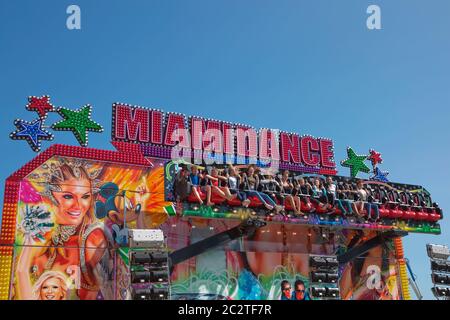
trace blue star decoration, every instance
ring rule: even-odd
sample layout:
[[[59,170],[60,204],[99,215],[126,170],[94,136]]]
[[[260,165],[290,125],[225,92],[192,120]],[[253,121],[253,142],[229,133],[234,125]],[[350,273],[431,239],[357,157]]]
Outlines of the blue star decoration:
[[[35,153],[41,151],[41,140],[53,140],[54,136],[49,132],[42,128],[43,121],[40,119],[35,120],[32,122],[24,121],[26,120],[17,119],[13,122],[16,127],[18,129],[10,134],[10,138],[14,140],[26,140]]]
[[[381,171],[379,168],[375,167],[373,173],[375,174],[369,178],[371,179],[369,180],[373,180],[383,182],[388,182],[390,181],[386,178],[389,173],[388,171]]]

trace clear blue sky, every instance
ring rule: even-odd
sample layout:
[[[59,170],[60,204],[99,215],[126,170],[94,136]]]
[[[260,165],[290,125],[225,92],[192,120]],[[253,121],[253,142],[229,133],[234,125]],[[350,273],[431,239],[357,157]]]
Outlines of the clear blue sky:
[[[109,149],[111,104],[117,101],[248,124],[334,138],[337,161],[344,159],[346,146],[351,145],[360,154],[373,148],[381,152],[384,158],[383,169],[389,170],[391,181],[425,185],[446,212],[450,213],[449,125],[450,115],[450,2],[446,0],[398,0],[394,1],[334,0],[149,0],[41,1],[1,0],[0,5],[0,86],[1,90],[0,145],[2,152],[0,175],[1,181],[35,155],[24,141],[9,141],[15,118],[33,119],[34,115],[24,109],[27,96],[49,94],[56,105],[76,108],[88,103],[94,106],[93,118],[105,126],[105,134],[89,134],[90,147]],[[443,234],[439,236],[410,234],[405,241],[406,256],[410,259],[424,296],[432,299],[429,261],[424,250],[427,242],[450,244],[450,223],[448,217],[442,223]],[[366,9],[370,3],[380,5],[382,12],[382,30],[370,31],[366,28]],[[82,30],[69,31],[66,27],[66,7],[74,3],[81,7]],[[77,144],[70,133],[56,132],[55,143]],[[340,174],[348,175],[348,169],[340,167]],[[51,144],[44,141],[44,148]]]

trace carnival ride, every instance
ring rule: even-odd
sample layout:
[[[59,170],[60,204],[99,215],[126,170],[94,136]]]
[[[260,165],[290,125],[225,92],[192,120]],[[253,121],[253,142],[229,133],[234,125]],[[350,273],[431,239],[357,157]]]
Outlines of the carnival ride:
[[[268,299],[296,300],[323,299],[409,299],[408,261],[404,256],[401,238],[411,233],[439,234],[443,211],[423,186],[389,182],[387,178],[388,172],[380,170],[381,154],[373,150],[367,155],[357,155],[350,147],[341,165],[350,168],[350,177],[338,176],[334,160],[332,140],[262,129],[258,133],[251,127],[202,118],[170,113],[117,103],[113,105],[113,144],[117,151],[87,148],[87,131],[102,132],[101,125],[91,120],[91,106],[75,110],[53,108],[47,96],[29,98],[28,110],[38,113],[39,119],[33,122],[15,120],[17,130],[10,135],[12,139],[26,140],[34,151],[40,151],[40,140],[50,140],[54,136],[42,127],[48,112],[56,112],[64,119],[51,126],[54,130],[72,131],[82,147],[54,144],[6,179],[0,242],[0,299]],[[165,234],[164,246],[141,246],[129,236],[138,230],[159,230]],[[230,162],[239,168],[238,177],[246,180],[251,164],[260,185],[239,184],[230,192]],[[189,179],[194,167],[203,171],[199,180],[194,183]],[[367,179],[356,179],[358,172],[374,174]],[[50,282],[57,290],[49,294],[45,290]],[[293,187],[278,188],[274,180]],[[272,166],[274,162],[282,172],[281,176]],[[213,176],[212,170],[219,172],[219,178]],[[372,171],[364,162],[372,162]],[[187,136],[188,126],[193,139]],[[213,138],[222,133],[222,140]],[[219,140],[224,146],[214,144]]]

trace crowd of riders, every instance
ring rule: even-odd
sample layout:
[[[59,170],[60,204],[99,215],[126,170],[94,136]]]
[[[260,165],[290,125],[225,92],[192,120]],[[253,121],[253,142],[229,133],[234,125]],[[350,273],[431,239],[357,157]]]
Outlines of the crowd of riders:
[[[174,192],[179,200],[193,202],[209,206],[226,203],[232,206],[255,207],[265,208],[264,212],[268,215],[304,216],[311,213],[360,217],[371,222],[378,222],[382,218],[401,218],[411,220],[423,220],[436,221],[442,218],[442,213],[438,205],[432,202],[429,194],[422,192],[401,191],[383,184],[375,184],[357,179],[344,179],[331,176],[309,176],[292,173],[287,170],[276,173],[258,167],[254,165],[238,166],[229,165],[223,168],[210,167],[209,170],[192,165],[181,165],[174,182]]]

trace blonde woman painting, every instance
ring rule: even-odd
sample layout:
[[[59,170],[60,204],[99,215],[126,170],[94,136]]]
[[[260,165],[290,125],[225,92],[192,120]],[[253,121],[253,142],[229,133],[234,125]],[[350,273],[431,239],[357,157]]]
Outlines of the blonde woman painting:
[[[32,280],[38,281],[44,274],[54,271],[69,275],[73,274],[74,267],[79,270],[77,275],[79,286],[76,291],[77,297],[82,300],[89,299],[96,299],[101,289],[102,284],[102,278],[98,271],[100,263],[107,252],[108,242],[104,232],[103,224],[94,221],[93,214],[94,192],[94,180],[99,173],[90,171],[88,167],[79,162],[72,162],[64,159],[45,167],[51,169],[46,171],[42,175],[45,179],[45,191],[41,194],[52,203],[54,209],[53,216],[55,227],[45,234],[43,243],[35,244],[25,234],[25,242],[18,260],[17,271],[16,298],[21,299],[29,297],[30,291],[30,284]]]

